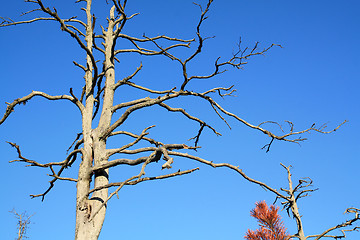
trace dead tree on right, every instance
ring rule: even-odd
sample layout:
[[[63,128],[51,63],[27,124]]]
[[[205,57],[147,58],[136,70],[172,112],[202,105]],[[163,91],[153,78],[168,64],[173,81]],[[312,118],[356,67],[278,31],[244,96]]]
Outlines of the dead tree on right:
[[[287,174],[288,188],[280,188],[280,191],[271,187],[267,184],[253,180],[252,182],[268,190],[277,196],[274,203],[280,200],[284,210],[286,210],[287,214],[296,222],[297,232],[289,236],[283,237],[280,239],[294,239],[305,240],[312,239],[316,240],[325,239],[342,239],[347,237],[346,233],[350,232],[359,231],[360,227],[360,208],[351,207],[346,209],[344,213],[352,216],[347,220],[334,226],[330,227],[315,234],[309,235],[305,234],[302,216],[299,210],[298,203],[299,199],[310,196],[310,193],[319,190],[312,187],[313,182],[311,178],[307,178],[299,179],[297,183],[294,183],[292,179],[291,166],[286,167],[285,165],[281,164],[282,167],[286,170]],[[270,240],[275,238],[265,238],[263,239]],[[254,238],[246,238],[249,239],[256,239]]]

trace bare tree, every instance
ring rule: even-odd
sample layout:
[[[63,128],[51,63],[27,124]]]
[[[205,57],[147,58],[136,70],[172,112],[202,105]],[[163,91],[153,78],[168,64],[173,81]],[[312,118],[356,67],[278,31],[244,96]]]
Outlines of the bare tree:
[[[283,207],[287,212],[289,217],[292,217],[296,223],[297,228],[297,232],[291,235],[289,239],[297,239],[301,240],[314,239],[316,240],[328,238],[329,239],[339,239],[346,238],[346,232],[351,232],[360,230],[359,222],[360,218],[360,209],[352,207],[345,210],[345,214],[352,214],[352,217],[344,222],[340,223],[321,232],[317,234],[309,235],[306,236],[304,232],[304,227],[302,221],[302,217],[299,210],[298,204],[298,200],[305,197],[309,196],[310,193],[318,190],[311,187],[313,182],[311,178],[299,179],[295,187],[292,179],[292,175],[290,171],[291,166],[286,167],[286,166],[280,163],[281,165],[287,172],[288,188],[280,188],[280,191],[276,189],[271,187],[267,184],[254,180],[249,178],[248,180],[260,186],[276,195],[275,203],[279,198]]]
[[[17,231],[18,229],[17,236],[16,240],[21,240],[28,237],[26,236],[27,230],[29,227],[30,222],[31,224],[30,218],[34,215],[29,216],[26,212],[21,213],[17,213],[14,209],[11,211],[10,212],[14,214],[17,220]]]
[[[331,130],[326,130],[326,125],[318,126],[313,125],[303,130],[296,130],[292,122],[286,121],[289,126],[286,131],[278,122],[265,121],[259,124],[254,124],[222,107],[217,101],[218,95],[222,98],[232,95],[235,91],[234,86],[221,86],[201,91],[188,89],[189,82],[203,80],[206,87],[206,80],[216,77],[231,68],[240,69],[253,57],[267,53],[272,48],[281,46],[274,44],[261,49],[258,43],[251,47],[243,47],[240,41],[236,50],[230,58],[224,60],[219,57],[214,60],[213,70],[206,75],[196,74],[196,69],[190,66],[203,50],[205,41],[209,38],[203,36],[201,29],[213,1],[209,0],[206,5],[195,4],[200,8],[200,16],[196,26],[196,35],[194,39],[185,39],[165,35],[151,36],[133,36],[125,31],[125,26],[139,13],[128,13],[126,0],[116,0],[106,1],[110,8],[106,26],[98,26],[97,19],[106,19],[102,16],[96,16],[92,8],[92,0],[77,0],[85,14],[84,16],[64,18],[60,11],[53,7],[48,6],[41,0],[25,0],[28,4],[33,4],[34,9],[22,15],[38,14],[36,17],[18,21],[2,17],[1,27],[40,22],[56,22],[64,33],[70,36],[83,52],[87,62],[83,64],[74,61],[74,65],[84,71],[84,80],[82,90],[70,88],[68,94],[50,95],[41,91],[33,91],[26,96],[16,99],[8,104],[4,115],[0,121],[2,125],[18,105],[23,104],[35,97],[39,97],[54,101],[70,101],[81,114],[82,130],[69,149],[70,153],[63,161],[53,161],[42,163],[23,156],[20,148],[16,143],[8,142],[17,150],[18,158],[12,162],[23,162],[35,167],[50,169],[52,179],[48,188],[42,194],[30,195],[34,198],[39,197],[43,200],[58,180],[75,182],[77,191],[76,204],[76,220],[75,239],[98,239],[105,217],[108,201],[126,185],[135,185],[144,181],[157,180],[188,174],[200,169],[196,168],[155,176],[144,176],[147,165],[162,162],[161,169],[171,169],[175,157],[189,159],[215,168],[224,167],[234,170],[247,180],[259,184],[257,180],[249,178],[239,167],[224,163],[215,163],[211,160],[205,160],[195,155],[204,129],[208,129],[216,135],[221,135],[214,126],[183,109],[182,98],[191,97],[196,101],[209,103],[209,110],[214,112],[223,122],[229,126],[227,119],[231,117],[248,128],[264,133],[269,139],[269,143],[263,147],[268,151],[274,141],[298,143],[307,139],[300,136],[306,133],[315,132],[327,134],[337,130],[343,123]],[[191,133],[192,146],[182,143],[168,143],[149,137],[149,130],[155,126],[148,126],[139,133],[127,131],[123,126],[135,112],[158,105],[172,113],[178,113],[192,122],[199,124],[197,133]],[[117,61],[130,54],[138,54],[151,57],[160,56],[176,62],[182,74],[182,78],[169,89],[155,89],[143,86],[134,81],[143,67],[141,63],[133,69],[132,73],[121,79],[116,78]],[[120,165],[139,166],[138,174],[119,182],[109,182],[109,169]],[[115,92],[124,87],[130,87],[143,93],[143,97],[115,104]],[[116,148],[107,148],[107,140],[116,136],[127,136],[134,140]],[[66,171],[75,164],[79,165],[78,177],[65,176]],[[120,49],[117,44],[120,40],[125,41],[133,47]],[[266,129],[266,123],[279,127],[279,131],[275,132]],[[113,161],[109,158],[117,155],[121,156]],[[114,187],[116,189],[109,193],[109,189]],[[175,107],[174,103],[180,105]],[[264,185],[268,189],[272,189]]]

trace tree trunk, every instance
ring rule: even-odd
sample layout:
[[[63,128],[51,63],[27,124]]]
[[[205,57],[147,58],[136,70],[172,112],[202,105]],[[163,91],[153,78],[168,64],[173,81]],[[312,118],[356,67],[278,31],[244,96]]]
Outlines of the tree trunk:
[[[91,170],[92,166],[92,162],[96,163],[95,166],[104,163],[104,158],[107,162],[106,156],[105,143],[106,142],[92,139],[100,139],[92,134],[91,135],[92,144],[91,155],[85,154],[83,155],[87,157],[87,159],[84,158],[80,166],[79,173],[79,180],[77,186],[76,233],[75,240],[97,240],[101,231],[105,217],[106,207],[101,205],[107,200],[108,192],[107,188],[94,192],[89,200],[88,194],[90,189],[91,176],[93,175]],[[94,188],[108,184],[108,170],[99,170],[94,173]],[[90,162],[90,166],[86,165]]]
[[[92,170],[93,162],[96,162],[95,153],[100,151],[98,144],[94,142],[94,138],[92,126],[92,120],[95,100],[93,94],[94,89],[93,86],[93,76],[94,66],[91,58],[88,53],[87,58],[87,70],[85,74],[85,109],[82,116],[82,127],[84,143],[82,156],[82,161],[79,168],[77,187],[76,217],[75,240],[97,240],[105,217],[105,208],[94,217],[92,217],[93,210],[101,204],[101,201],[104,201],[102,196],[98,196],[98,193],[94,194],[90,200],[89,197],[90,185],[93,174]],[[93,44],[93,33],[91,8],[92,0],[87,0],[87,5],[86,10],[87,20],[86,35],[85,39],[88,51],[92,54]],[[95,176],[95,183],[99,181]]]
[[[83,116],[83,124],[84,150],[82,162],[80,166],[77,188],[77,196],[76,233],[75,240],[94,240],[98,239],[105,218],[106,210],[106,203],[108,196],[108,188],[106,188],[93,192],[91,197],[89,197],[90,183],[94,174],[94,188],[100,187],[109,183],[108,176],[108,169],[102,170],[92,171],[92,167],[96,167],[105,163],[108,161],[106,146],[106,137],[104,137],[104,133],[111,123],[115,81],[114,60],[113,52],[114,8],[111,10],[108,28],[104,38],[105,53],[104,68],[107,69],[105,73],[105,88],[101,113],[98,125],[96,129],[92,129],[92,120],[93,108],[95,100],[92,94],[87,94],[94,90],[92,83],[93,66],[91,60],[88,55],[87,62],[89,70],[85,76],[86,82],[86,112]],[[86,38],[89,49],[93,46],[93,35],[91,25],[91,16],[90,9],[91,1],[88,1],[87,11],[88,17],[88,29]]]

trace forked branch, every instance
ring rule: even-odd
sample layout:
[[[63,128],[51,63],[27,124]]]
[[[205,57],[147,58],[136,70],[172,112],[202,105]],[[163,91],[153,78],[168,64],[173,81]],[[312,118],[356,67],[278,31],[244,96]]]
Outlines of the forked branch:
[[[70,153],[64,161],[60,162],[50,162],[43,164],[33,160],[24,157],[21,152],[20,147],[16,144],[11,142],[7,142],[13,147],[16,148],[18,155],[19,160],[13,160],[9,162],[24,162],[30,164],[26,166],[32,166],[45,168],[49,168],[53,174],[48,175],[54,178],[50,182],[49,180],[50,185],[46,191],[44,193],[35,195],[29,195],[33,198],[38,197],[42,197],[42,201],[43,201],[46,194],[53,188],[55,181],[59,180],[63,180],[76,182],[78,180],[71,178],[61,177],[62,172],[70,165],[70,161],[74,162],[78,153],[82,153],[82,149],[76,149]],[[61,166],[57,174],[53,168],[55,166]]]

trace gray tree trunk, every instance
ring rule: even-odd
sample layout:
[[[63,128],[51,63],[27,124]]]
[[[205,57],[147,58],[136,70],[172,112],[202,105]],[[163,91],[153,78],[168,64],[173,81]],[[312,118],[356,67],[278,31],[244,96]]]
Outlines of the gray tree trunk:
[[[108,193],[107,188],[103,189],[92,194],[89,200],[90,183],[94,174],[94,187],[102,186],[108,183],[108,170],[99,170],[93,173],[92,167],[107,161],[106,154],[106,145],[105,140],[100,140],[98,130],[92,128],[92,122],[94,101],[93,72],[93,62],[88,54],[87,59],[88,70],[85,74],[86,87],[85,94],[86,99],[84,112],[82,116],[82,126],[84,143],[83,152],[83,158],[79,168],[77,187],[76,225],[75,236],[75,240],[94,240],[98,239],[105,217],[106,207],[102,207],[96,215],[92,217],[95,209],[99,209],[102,203],[106,200]],[[88,0],[86,10],[87,19],[86,40],[88,49],[92,54],[93,42],[93,33],[91,7],[92,1]],[[104,107],[99,126],[110,124],[111,114],[108,118],[108,112],[111,108],[107,107],[112,103],[112,97],[109,93],[104,99]],[[106,74],[106,82],[114,80],[114,76],[110,74]]]

